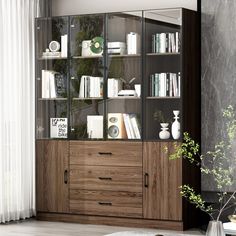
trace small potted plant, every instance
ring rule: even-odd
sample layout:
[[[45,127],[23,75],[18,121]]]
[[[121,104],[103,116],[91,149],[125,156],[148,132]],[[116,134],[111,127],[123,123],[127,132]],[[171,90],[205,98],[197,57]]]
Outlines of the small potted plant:
[[[225,119],[226,137],[218,143],[217,143],[212,151],[209,151],[204,154],[200,154],[200,146],[190,137],[188,133],[184,133],[183,137],[183,141],[181,145],[176,145],[176,152],[170,156],[171,159],[184,158],[194,165],[199,166],[202,174],[211,177],[214,181],[217,192],[218,204],[207,204],[199,192],[198,194],[191,186],[187,185],[180,186],[180,194],[198,208],[209,215],[211,219],[208,225],[206,236],[221,236],[225,235],[220,217],[221,217],[223,212],[230,209],[234,212],[234,210],[236,203],[235,199],[236,191],[230,191],[235,183],[233,176],[235,170],[231,162],[230,156],[235,154],[232,148],[236,137],[236,120],[233,107],[229,106],[227,109],[223,110],[223,118]]]

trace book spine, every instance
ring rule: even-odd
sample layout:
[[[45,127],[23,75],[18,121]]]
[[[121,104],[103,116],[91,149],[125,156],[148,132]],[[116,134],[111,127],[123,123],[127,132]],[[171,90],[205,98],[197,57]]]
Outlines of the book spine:
[[[61,57],[67,57],[67,51],[68,37],[67,35],[62,35],[61,38]]]
[[[155,49],[156,49],[155,53],[159,53],[160,51],[160,35],[158,32],[156,35],[156,41],[155,39],[156,43]]]
[[[131,132],[129,127],[127,114],[124,113],[123,116],[124,123],[126,131],[128,138],[129,139],[133,138],[131,136]]]
[[[161,33],[160,36],[160,53],[165,53],[166,51],[166,34],[165,33]]]
[[[136,116],[132,116],[134,117],[131,117],[131,122],[133,126],[135,134],[135,138],[137,139],[141,139],[140,131],[139,128]]]

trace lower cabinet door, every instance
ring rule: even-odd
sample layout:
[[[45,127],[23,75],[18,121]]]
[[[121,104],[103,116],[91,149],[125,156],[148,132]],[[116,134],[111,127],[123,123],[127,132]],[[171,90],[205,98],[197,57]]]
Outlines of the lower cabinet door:
[[[70,211],[74,213],[92,215],[118,216],[121,217],[131,217],[142,218],[142,193],[126,192],[102,191],[84,190],[80,190],[70,189]]]
[[[174,152],[176,143],[174,142],[144,142],[143,163],[143,172],[144,178],[143,195],[143,202],[144,218],[150,219],[171,220],[182,221],[182,198],[181,198],[179,186],[181,186],[182,180],[182,159],[172,160],[169,159],[169,155]]]
[[[69,201],[68,197],[69,193],[68,184],[68,157],[69,145],[68,141],[44,140],[37,140],[36,143],[36,205],[37,211],[48,212],[63,212],[65,213],[69,211]]]

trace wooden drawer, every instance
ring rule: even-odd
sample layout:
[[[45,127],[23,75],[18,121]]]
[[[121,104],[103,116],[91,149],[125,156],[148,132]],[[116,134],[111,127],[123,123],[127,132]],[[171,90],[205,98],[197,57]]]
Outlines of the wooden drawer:
[[[98,190],[119,191],[142,192],[142,167],[122,167],[100,166],[90,166],[70,165],[70,189],[77,189]]]
[[[103,142],[101,141],[70,141],[70,164],[89,165],[101,165],[124,166],[142,166],[142,142],[132,142],[110,141]]]
[[[79,190],[70,190],[70,212],[75,213],[97,215],[115,216],[130,217],[142,217],[142,193],[121,192],[103,191]]]

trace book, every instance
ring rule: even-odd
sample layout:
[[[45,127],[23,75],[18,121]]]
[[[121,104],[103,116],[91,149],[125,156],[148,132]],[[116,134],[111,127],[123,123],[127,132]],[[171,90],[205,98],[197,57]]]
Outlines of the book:
[[[123,118],[126,131],[128,138],[128,139],[132,139],[131,126],[130,128],[129,118],[127,114],[125,113],[123,113]]]
[[[95,139],[102,139],[103,137],[103,116],[101,115],[88,115],[87,118],[87,130],[88,138]]]
[[[67,129],[68,127],[67,122],[67,118],[50,118],[50,137],[53,138],[67,138]]]
[[[141,139],[140,129],[138,123],[136,114],[131,114],[129,115],[132,126],[134,131],[135,137],[135,139]]]
[[[67,33],[66,35],[62,35],[61,38],[61,57],[67,57],[67,50],[68,38]]]

